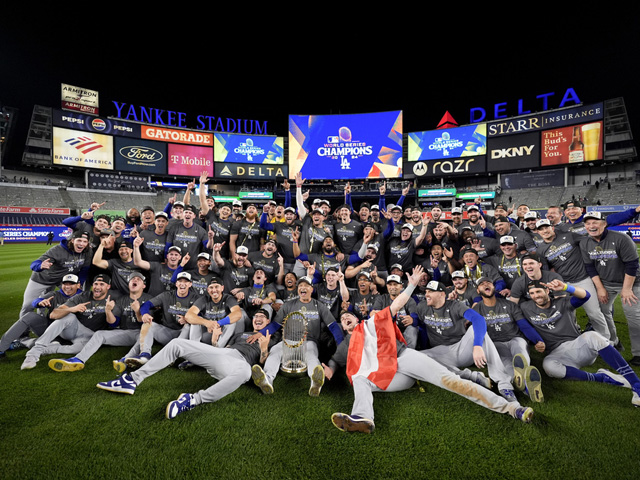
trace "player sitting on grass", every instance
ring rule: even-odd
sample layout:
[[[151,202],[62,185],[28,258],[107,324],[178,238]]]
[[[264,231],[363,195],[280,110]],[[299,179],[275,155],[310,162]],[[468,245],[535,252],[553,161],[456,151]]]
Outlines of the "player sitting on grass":
[[[532,301],[521,303],[522,312],[544,340],[535,344],[535,349],[539,352],[549,352],[543,362],[543,368],[549,377],[607,383],[632,389],[632,404],[640,408],[640,380],[630,366],[604,336],[593,330],[582,333],[574,318],[574,310],[588,301],[590,294],[582,288],[569,285],[559,280],[553,280],[548,283],[534,281],[527,288]],[[594,374],[581,370],[581,367],[593,364],[598,356],[617,371],[617,375],[603,368]],[[549,297],[551,292],[565,292],[571,295],[559,298]]]
[[[517,402],[511,402],[472,381],[463,379],[433,359],[407,346],[393,318],[408,300],[422,275],[422,267],[418,265],[408,277],[409,283],[406,289],[396,297],[388,308],[372,313],[371,317],[359,324],[356,317],[348,311],[343,311],[341,315],[341,323],[347,334],[345,341],[340,344],[328,366],[324,365],[326,378],[331,379],[338,366],[346,366],[346,373],[353,385],[354,393],[354,401],[351,414],[337,413],[332,414],[332,422],[340,431],[372,433],[374,429],[373,392],[386,391],[399,391],[410,387],[413,383],[413,379],[430,383],[460,395],[476,403],[499,413],[507,413],[528,424],[533,416],[533,408],[520,406]]]
[[[170,402],[166,408],[166,418],[170,419],[203,403],[215,402],[233,392],[251,378],[251,365],[264,363],[269,355],[270,348],[279,341],[280,331],[272,335],[268,333],[256,342],[249,343],[252,332],[239,332],[232,337],[227,348],[220,348],[200,342],[179,338],[172,340],[142,367],[136,371],[122,375],[116,380],[98,383],[97,388],[117,393],[134,394],[139,384],[148,377],[173,364],[179,357],[204,368],[217,382],[208,388],[195,393],[183,393],[175,400]],[[270,322],[269,312],[261,308],[253,315],[253,333],[265,328]],[[218,325],[211,338],[215,342],[222,333],[222,329]]]

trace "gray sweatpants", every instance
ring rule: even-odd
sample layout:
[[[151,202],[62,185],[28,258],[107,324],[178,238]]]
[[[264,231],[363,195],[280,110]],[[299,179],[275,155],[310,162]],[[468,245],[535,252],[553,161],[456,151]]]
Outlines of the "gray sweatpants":
[[[273,346],[267,359],[264,365],[264,369],[265,375],[270,383],[273,384],[273,381],[280,369],[283,353],[283,342],[280,342]],[[317,344],[313,341],[306,340],[305,345],[306,353],[307,373],[310,379],[316,366],[320,364]]]
[[[374,420],[373,403],[373,392],[387,392],[398,391],[410,388],[415,380],[427,382],[462,396],[479,405],[499,413],[508,413],[515,418],[516,409],[521,405],[517,402],[510,402],[489,390],[469,380],[463,379],[427,355],[424,355],[417,351],[407,348],[402,351],[398,357],[398,363],[397,372],[386,390],[382,390],[364,376],[356,376],[352,377],[354,392],[354,401],[351,414]]]
[[[100,330],[95,333],[76,356],[79,359],[86,363],[91,356],[97,352],[102,345],[117,346],[132,346],[136,343],[140,331],[136,329],[116,329],[112,330]]]
[[[33,347],[27,352],[26,357],[38,360],[43,355],[47,354],[60,353],[74,355],[81,351],[84,346],[89,340],[95,332],[82,324],[72,312],[59,319],[54,320],[40,337],[36,341]],[[70,345],[50,345],[58,336],[73,343]]]
[[[34,312],[27,312],[6,331],[0,339],[0,352],[6,351],[14,340],[21,338],[26,333],[31,329],[37,336],[41,336],[45,331],[49,323],[47,318]]]
[[[622,305],[623,311],[627,320],[631,347],[632,356],[640,356],[640,303],[630,305]],[[608,286],[606,289],[608,293],[608,303],[599,305],[608,325],[614,325],[613,320],[612,308],[615,299],[619,294],[622,288]],[[633,292],[640,300],[640,284],[633,285]]]
[[[138,385],[148,377],[173,364],[178,358],[182,358],[205,369],[207,373],[218,381],[210,387],[194,393],[195,405],[217,401],[234,391],[251,378],[251,367],[238,350],[231,348],[219,348],[199,342],[195,342],[187,339],[178,338],[172,340],[141,368],[131,373],[131,377]]]
[[[452,345],[441,345],[421,351],[453,371],[464,379],[475,381],[478,372],[464,368],[474,365],[473,357],[474,335],[473,327],[470,327],[460,341]],[[502,362],[494,344],[486,333],[482,346],[487,360],[487,365],[489,377],[497,384],[499,389],[513,390],[510,376],[505,370]]]

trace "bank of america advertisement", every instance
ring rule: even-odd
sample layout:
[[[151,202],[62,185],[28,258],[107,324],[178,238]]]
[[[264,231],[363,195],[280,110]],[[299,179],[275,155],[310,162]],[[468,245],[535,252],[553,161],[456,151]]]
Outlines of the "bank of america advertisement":
[[[113,137],[106,135],[54,127],[53,130],[53,164],[64,166],[98,169],[112,170],[114,168],[113,159]]]
[[[402,176],[402,111],[392,111],[364,114],[336,115],[289,115],[289,176],[293,179],[299,171],[304,179],[337,179],[397,178]]]
[[[273,136],[254,136],[226,133],[214,133],[214,162],[257,164],[263,164],[282,165],[284,162],[284,138]]]
[[[486,155],[486,123],[470,126],[463,126],[449,129],[445,129],[408,133],[408,161],[419,161],[436,160]]]

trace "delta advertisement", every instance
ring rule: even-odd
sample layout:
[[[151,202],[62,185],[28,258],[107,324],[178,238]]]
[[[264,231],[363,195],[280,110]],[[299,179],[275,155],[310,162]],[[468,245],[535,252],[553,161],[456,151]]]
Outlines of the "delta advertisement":
[[[363,114],[337,115],[289,115],[289,175],[293,180],[299,172],[304,179],[339,180],[374,178],[402,178],[403,131],[402,122],[402,110]]]
[[[256,136],[251,136],[227,133],[214,133],[214,161],[217,162],[247,164],[261,164],[284,165],[284,137]]]
[[[88,132],[84,132],[56,127],[53,127],[53,164],[61,166],[113,170],[114,166],[113,157],[113,137],[106,135]]]

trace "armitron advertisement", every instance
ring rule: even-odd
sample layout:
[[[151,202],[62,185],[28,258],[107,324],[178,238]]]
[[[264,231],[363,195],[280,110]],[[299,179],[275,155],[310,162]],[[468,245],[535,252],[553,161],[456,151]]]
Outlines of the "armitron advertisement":
[[[289,178],[294,178],[299,171],[305,179],[353,179],[376,178],[397,178],[402,176],[402,111],[396,111],[378,113],[343,115],[289,115]]]
[[[284,161],[284,137],[257,136],[253,136],[224,133],[214,133],[214,162],[234,163],[259,164],[283,165]]]
[[[55,127],[53,129],[53,164],[72,167],[76,167],[111,170],[114,168],[113,161],[113,137],[94,133],[66,129]]]

